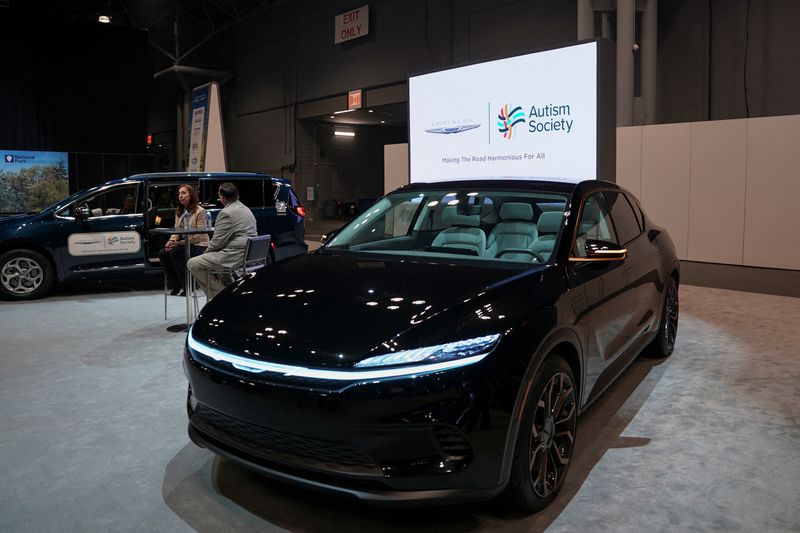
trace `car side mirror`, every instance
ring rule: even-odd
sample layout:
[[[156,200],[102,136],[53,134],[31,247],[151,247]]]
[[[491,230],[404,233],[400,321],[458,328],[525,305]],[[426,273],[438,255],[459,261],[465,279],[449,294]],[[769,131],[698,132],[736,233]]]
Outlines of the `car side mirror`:
[[[627,256],[627,250],[612,242],[599,240],[594,240],[588,239],[585,243],[584,248],[586,257],[570,257],[570,262],[589,262],[612,261],[624,261]]]
[[[81,219],[85,219],[90,217],[90,209],[86,206],[76,206],[75,210],[75,214],[76,218]]]

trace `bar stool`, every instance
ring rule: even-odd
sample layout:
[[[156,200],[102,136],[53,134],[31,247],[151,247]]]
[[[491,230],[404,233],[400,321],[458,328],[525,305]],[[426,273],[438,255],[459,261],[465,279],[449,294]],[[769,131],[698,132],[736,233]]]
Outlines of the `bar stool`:
[[[192,293],[194,302],[195,317],[199,311],[198,306],[197,285],[194,279],[191,275],[187,270],[186,275],[191,277],[192,289]],[[168,287],[166,271],[165,269],[164,278],[164,312],[165,320],[168,320],[167,310],[169,305],[167,304],[170,290]]]
[[[266,266],[269,261],[269,251],[271,243],[271,235],[265,235],[261,236],[250,236],[247,241],[244,256],[244,260],[241,266],[237,268],[212,271],[207,272],[210,274],[226,274],[232,276],[233,280],[240,279],[248,274]],[[206,294],[206,302],[208,302],[208,297]]]

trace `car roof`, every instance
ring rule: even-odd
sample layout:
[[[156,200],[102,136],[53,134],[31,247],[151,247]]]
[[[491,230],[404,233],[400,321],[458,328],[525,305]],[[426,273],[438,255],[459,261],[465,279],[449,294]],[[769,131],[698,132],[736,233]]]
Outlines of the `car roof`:
[[[159,173],[148,173],[138,174],[127,177],[114,179],[97,185],[106,185],[130,182],[155,181],[173,181],[181,179],[187,179],[196,180],[205,178],[210,179],[270,179],[275,182],[287,185],[291,185],[291,179],[279,178],[263,173],[230,172],[222,173],[190,172],[161,172]]]
[[[619,189],[617,185],[611,182],[591,179],[582,181],[577,183],[550,178],[541,178],[533,177],[529,178],[469,179],[453,181],[427,182],[414,182],[397,190],[402,191],[409,191],[448,188],[479,188],[489,190],[524,190],[547,191],[570,194],[579,189],[583,191],[598,189]]]

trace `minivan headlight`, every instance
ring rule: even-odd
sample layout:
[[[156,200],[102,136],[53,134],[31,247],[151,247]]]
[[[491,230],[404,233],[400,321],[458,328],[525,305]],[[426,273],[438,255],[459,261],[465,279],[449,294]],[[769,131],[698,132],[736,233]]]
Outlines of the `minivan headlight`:
[[[436,363],[475,357],[484,356],[492,350],[500,339],[500,334],[493,334],[464,340],[403,351],[377,356],[370,357],[356,363],[354,368],[364,368],[403,365],[415,363]]]

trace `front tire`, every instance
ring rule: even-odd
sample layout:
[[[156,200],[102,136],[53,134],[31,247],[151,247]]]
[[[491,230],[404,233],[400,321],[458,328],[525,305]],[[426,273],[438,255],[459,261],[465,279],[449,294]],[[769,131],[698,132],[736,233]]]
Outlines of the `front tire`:
[[[501,497],[506,505],[526,513],[534,513],[544,508],[554,500],[562,485],[574,450],[578,405],[578,394],[571,368],[561,356],[551,355],[543,363],[535,375],[524,408],[523,418],[519,428],[509,484]]]
[[[54,270],[48,258],[36,251],[27,249],[10,250],[0,256],[0,294],[7,299],[18,300],[27,300],[39,298],[46,294],[52,286],[54,278]]]

